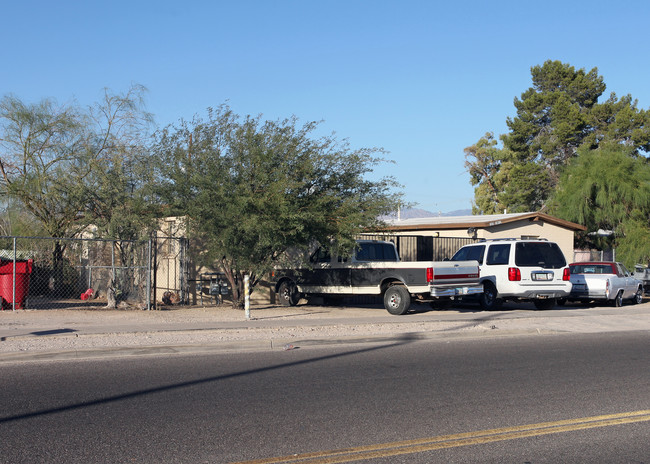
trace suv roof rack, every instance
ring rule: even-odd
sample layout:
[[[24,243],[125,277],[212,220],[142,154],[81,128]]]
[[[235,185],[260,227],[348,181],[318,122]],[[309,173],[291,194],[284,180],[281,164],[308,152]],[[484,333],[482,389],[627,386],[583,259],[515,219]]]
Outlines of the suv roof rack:
[[[548,241],[548,239],[544,238],[492,238],[490,239],[483,238],[479,239],[480,242],[499,241]]]

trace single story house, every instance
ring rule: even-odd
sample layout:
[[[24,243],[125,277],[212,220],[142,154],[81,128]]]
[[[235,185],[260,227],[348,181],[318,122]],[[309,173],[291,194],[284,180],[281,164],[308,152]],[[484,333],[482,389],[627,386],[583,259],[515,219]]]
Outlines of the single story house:
[[[405,219],[393,219],[388,221],[387,234],[398,236],[406,235],[421,237],[450,237],[478,239],[527,238],[532,239],[541,238],[558,243],[569,263],[574,260],[574,234],[578,231],[583,231],[587,228],[579,224],[564,220],[539,212],[528,212],[524,213],[509,213],[489,215],[483,215],[436,217],[428,217]]]
[[[574,232],[587,230],[584,226],[557,218],[540,212],[488,215],[429,217],[387,220],[387,229],[380,231],[370,231],[362,235],[362,238],[391,240],[396,243],[402,260],[408,261],[427,260],[442,260],[450,257],[462,246],[480,239],[521,238],[541,238],[558,243],[568,262],[574,261]],[[184,237],[183,218],[166,218],[158,241],[156,283],[156,300],[160,301],[164,291],[184,293],[189,303],[198,304],[210,302],[210,296],[205,294],[210,285],[210,277],[216,274],[213,271],[196,266],[191,257],[187,239],[173,237]],[[253,295],[254,302],[275,302],[274,293],[268,282],[262,282]]]

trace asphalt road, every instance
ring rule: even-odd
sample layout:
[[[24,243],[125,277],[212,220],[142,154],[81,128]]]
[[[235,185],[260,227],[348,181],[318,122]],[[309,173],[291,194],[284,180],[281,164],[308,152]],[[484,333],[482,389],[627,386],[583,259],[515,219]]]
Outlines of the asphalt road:
[[[487,462],[540,463],[575,462],[650,462],[650,337],[646,331],[602,334],[573,334],[497,339],[412,341],[407,337],[380,345],[310,347],[284,351],[112,359],[13,364],[1,367],[2,413],[0,419],[1,463],[65,462],[70,463],[220,463],[255,460],[259,462],[360,462],[387,463]],[[269,459],[289,455],[291,460]]]

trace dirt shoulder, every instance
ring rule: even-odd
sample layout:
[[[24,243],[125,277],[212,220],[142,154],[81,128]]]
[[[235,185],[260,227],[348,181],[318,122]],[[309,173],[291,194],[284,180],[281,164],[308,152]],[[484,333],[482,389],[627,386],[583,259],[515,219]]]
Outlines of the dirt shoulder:
[[[650,303],[619,308],[595,308],[569,307],[548,311],[536,311],[524,305],[509,307],[502,311],[483,312],[472,306],[468,306],[435,312],[425,307],[404,316],[392,316],[381,307],[298,306],[289,308],[270,305],[252,306],[248,320],[245,312],[224,306],[180,306],[157,311],[91,310],[25,310],[0,312],[0,360],[11,358],[10,353],[37,353],[109,349],[110,350],[149,347],[211,346],[231,350],[252,348],[257,349],[284,349],[284,345],[312,345],[318,343],[349,342],[366,342],[407,336],[413,338],[496,336],[559,333],[587,333],[630,330],[650,330]]]

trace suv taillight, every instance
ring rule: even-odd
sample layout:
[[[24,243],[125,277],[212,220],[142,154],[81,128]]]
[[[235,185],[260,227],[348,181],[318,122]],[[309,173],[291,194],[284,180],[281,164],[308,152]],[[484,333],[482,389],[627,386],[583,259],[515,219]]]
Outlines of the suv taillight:
[[[521,281],[521,273],[519,269],[514,267],[510,267],[509,269],[508,267],[508,280],[511,281]]]
[[[568,268],[564,268],[563,272],[563,276],[562,280],[565,281],[570,281],[570,269]]]
[[[427,269],[426,267],[426,276],[427,282],[433,282],[434,278],[434,272],[432,267],[428,267]]]

